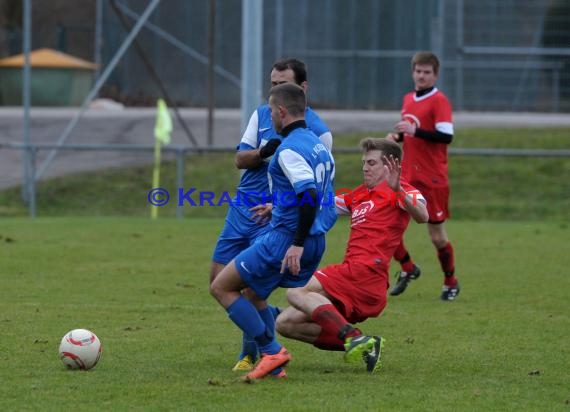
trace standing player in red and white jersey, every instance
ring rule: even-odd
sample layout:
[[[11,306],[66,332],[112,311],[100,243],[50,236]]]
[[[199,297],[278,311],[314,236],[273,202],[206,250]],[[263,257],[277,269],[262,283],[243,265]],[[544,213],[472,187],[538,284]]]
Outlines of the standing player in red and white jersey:
[[[429,216],[428,231],[432,242],[435,247],[444,275],[444,283],[441,295],[443,301],[453,301],[457,296],[461,288],[455,275],[454,251],[446,233],[444,222],[450,215],[448,206],[449,196],[447,149],[453,137],[452,107],[446,96],[435,87],[439,70],[439,60],[435,54],[426,51],[416,53],[412,59],[412,76],[416,90],[407,94],[403,98],[402,120],[395,125],[395,129],[398,133],[391,133],[386,138],[403,143],[404,158],[402,164],[402,174],[405,179],[420,190],[427,200]],[[395,287],[390,291],[390,295],[398,295],[404,292],[410,280],[418,278],[421,273],[420,268],[412,260],[402,240],[393,257],[400,262],[402,270],[397,274],[398,281]]]
[[[380,367],[380,358],[383,338],[365,335],[351,324],[379,315],[386,305],[389,282],[389,264],[411,217],[418,222],[425,223],[429,219],[424,199],[419,191],[400,179],[402,151],[399,145],[387,139],[367,138],[360,143],[363,153],[363,165],[364,183],[346,195],[336,198],[337,214],[351,214],[351,229],[343,263],[326,266],[316,271],[304,287],[287,290],[287,298],[290,305],[277,317],[277,329],[283,336],[310,343],[320,349],[345,351],[345,360],[350,362],[364,360],[367,370],[372,373]]]

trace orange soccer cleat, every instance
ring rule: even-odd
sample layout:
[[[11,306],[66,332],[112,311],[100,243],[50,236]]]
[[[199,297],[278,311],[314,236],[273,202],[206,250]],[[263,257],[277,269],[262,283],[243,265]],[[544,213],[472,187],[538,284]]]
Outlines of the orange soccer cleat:
[[[292,357],[284,346],[278,353],[274,354],[261,354],[261,358],[258,364],[254,368],[254,369],[243,377],[246,380],[251,380],[264,378],[266,376],[272,371],[279,367],[285,366],[292,358]]]

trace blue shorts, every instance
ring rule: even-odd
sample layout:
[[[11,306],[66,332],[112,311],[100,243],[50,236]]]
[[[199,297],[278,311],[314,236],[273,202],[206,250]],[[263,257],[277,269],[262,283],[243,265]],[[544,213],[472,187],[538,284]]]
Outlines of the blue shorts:
[[[294,276],[286,270],[284,274],[280,273],[282,260],[287,250],[293,242],[294,234],[277,230],[271,230],[257,239],[252,246],[240,253],[235,259],[235,265],[243,281],[262,299],[266,299],[277,287],[293,288],[305,286],[317,268],[325,249],[325,235],[308,237],[305,242],[303,254],[301,258],[301,270],[299,275]]]
[[[245,207],[231,206],[226,216],[225,223],[217,242],[213,254],[212,261],[218,263],[226,265],[242,251],[251,246],[256,238],[267,232],[270,228],[269,224],[260,225],[251,219],[251,212]]]

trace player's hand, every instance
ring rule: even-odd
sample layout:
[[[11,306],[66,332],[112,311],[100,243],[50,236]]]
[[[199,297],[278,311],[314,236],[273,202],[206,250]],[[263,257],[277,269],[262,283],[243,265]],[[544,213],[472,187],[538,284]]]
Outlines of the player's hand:
[[[397,122],[394,128],[398,132],[407,134],[411,136],[414,136],[416,131],[416,125],[405,120]]]
[[[251,217],[257,224],[262,225],[267,223],[271,219],[272,211],[272,207],[273,207],[271,203],[266,203],[268,204],[263,204],[257,205],[249,209],[252,213]]]
[[[300,260],[303,253],[304,247],[297,246],[291,245],[288,249],[282,261],[282,264],[280,272],[283,275],[287,269],[293,275],[298,275],[300,272]]]
[[[388,133],[385,137],[385,139],[398,143],[399,141],[399,137],[397,133]]]
[[[386,174],[386,180],[389,187],[396,192],[400,192],[401,190],[400,180],[401,172],[401,165],[398,159],[391,156],[383,156],[384,167]]]
[[[281,143],[280,139],[273,138],[275,139],[270,139],[264,146],[260,148],[259,153],[260,157],[263,159],[267,158],[273,155]]]

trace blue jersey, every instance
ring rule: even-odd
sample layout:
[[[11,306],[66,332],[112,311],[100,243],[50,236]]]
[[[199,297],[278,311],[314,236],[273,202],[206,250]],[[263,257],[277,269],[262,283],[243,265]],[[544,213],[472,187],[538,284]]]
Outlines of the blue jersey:
[[[239,254],[238,253],[250,246],[254,240],[272,228],[269,224],[261,225],[251,218],[251,207],[269,200],[266,196],[270,193],[267,174],[269,159],[267,159],[256,168],[245,170],[242,175],[236,196],[232,201],[225,219],[225,223],[214,250],[212,261],[226,265]],[[270,111],[268,105],[262,105],[253,113],[237,150],[252,150],[263,146],[272,138],[283,139],[273,128]],[[330,150],[332,146],[332,136],[328,128],[315,112],[308,108],[305,113],[307,126],[315,132],[325,146]],[[333,205],[332,213],[327,209],[328,221],[322,226],[331,228],[337,218]],[[254,193],[260,193],[256,197]]]
[[[270,140],[276,138],[282,140],[282,138],[274,129],[271,118],[271,112],[267,104],[259,107],[254,113],[251,118],[247,128],[237,150],[249,150],[261,148]],[[263,203],[264,199],[263,194],[269,194],[269,189],[267,179],[267,167],[270,159],[266,159],[258,167],[245,170],[242,175],[237,189],[238,193],[234,202],[240,204],[245,202],[239,200],[246,198],[247,202],[246,208],[257,204]],[[307,108],[305,114],[305,120],[308,128],[312,130],[321,140],[326,147],[330,150],[332,149],[332,136],[329,129],[325,124],[311,108]],[[248,195],[246,196],[240,196],[240,192]]]
[[[310,231],[310,235],[322,235],[330,229],[336,220],[336,214],[334,204],[333,182],[335,170],[334,160],[331,153],[313,132],[307,128],[300,127],[291,131],[278,148],[270,162],[268,170],[273,202],[271,225],[273,229],[283,229],[289,232],[296,232],[299,215],[299,204],[310,199],[298,199],[297,195],[309,189],[315,189],[318,194],[319,202],[316,217]]]

